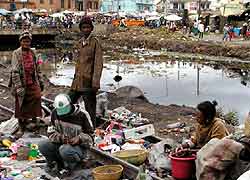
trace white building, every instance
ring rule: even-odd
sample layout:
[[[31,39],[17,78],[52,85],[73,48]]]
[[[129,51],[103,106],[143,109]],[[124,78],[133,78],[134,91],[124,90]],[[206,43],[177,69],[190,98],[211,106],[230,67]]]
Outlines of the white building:
[[[157,4],[157,9],[159,12],[172,13],[181,12],[185,9],[187,9],[190,15],[191,14],[198,14],[199,6],[199,1],[195,0],[188,0],[190,1],[184,0],[162,0],[158,3]],[[210,11],[210,10],[214,11],[219,9],[219,5],[218,0],[202,0],[200,1],[201,5],[201,11]]]

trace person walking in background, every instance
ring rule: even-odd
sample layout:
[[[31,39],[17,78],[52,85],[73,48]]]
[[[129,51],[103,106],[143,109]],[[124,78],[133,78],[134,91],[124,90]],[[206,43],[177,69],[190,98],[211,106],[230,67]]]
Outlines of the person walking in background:
[[[122,18],[120,21],[119,27],[123,28],[127,28],[127,25],[125,21],[125,18]]]
[[[199,32],[198,28],[199,24],[197,20],[194,20],[193,26],[193,30],[192,30],[194,35],[197,36]]]
[[[88,113],[89,113],[94,126],[95,128],[96,122],[96,94],[100,86],[100,80],[103,68],[103,55],[101,46],[98,39],[91,33],[93,31],[94,27],[91,20],[89,16],[84,16],[80,22],[79,27],[82,34],[82,38],[77,42],[74,55],[78,55],[76,62],[74,78],[71,86],[71,90],[69,93],[72,103],[76,103],[81,96],[86,103],[85,106]]]
[[[16,20],[16,27],[17,29],[21,29],[22,27],[23,22],[21,14],[19,14]]]
[[[223,41],[227,41],[229,37],[229,28],[227,24],[226,23],[223,29]]]
[[[248,27],[247,23],[244,23],[242,28],[242,32],[241,32],[244,39],[245,41],[247,38],[247,25]]]
[[[201,21],[198,26],[199,34],[199,39],[203,39],[204,33],[204,28],[205,30],[204,25]]]
[[[37,122],[37,117],[42,117],[41,106],[41,93],[44,87],[42,79],[41,72],[37,63],[36,58],[35,52],[29,47],[31,47],[32,35],[26,31],[21,34],[19,39],[21,47],[14,51],[12,55],[11,68],[11,73],[10,77],[9,86],[11,89],[12,93],[15,97],[15,116],[18,120],[19,126],[19,130],[16,135],[21,138],[25,130],[29,130],[33,131],[36,126]]]
[[[229,41],[231,41],[234,36],[234,27],[231,25],[229,25],[229,30],[228,31],[229,37]]]

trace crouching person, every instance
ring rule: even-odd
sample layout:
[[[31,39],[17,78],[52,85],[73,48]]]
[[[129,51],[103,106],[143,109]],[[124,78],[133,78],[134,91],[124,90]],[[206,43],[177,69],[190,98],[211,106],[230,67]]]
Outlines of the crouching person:
[[[86,156],[86,151],[93,143],[92,135],[93,133],[93,127],[92,122],[89,115],[84,106],[80,105],[75,105],[71,103],[70,97],[64,94],[61,94],[56,96],[54,103],[55,110],[53,110],[51,117],[51,122],[52,126],[48,128],[49,138],[48,140],[42,141],[39,145],[39,149],[42,154],[47,160],[47,164],[46,171],[51,174],[58,173],[61,169],[65,169],[66,174],[68,175],[72,173],[72,170],[78,166]]]

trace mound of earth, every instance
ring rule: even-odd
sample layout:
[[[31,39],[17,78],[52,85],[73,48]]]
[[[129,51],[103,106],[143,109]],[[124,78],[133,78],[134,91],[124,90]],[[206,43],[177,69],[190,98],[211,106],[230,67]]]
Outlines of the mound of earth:
[[[149,49],[156,50],[166,49],[171,52],[190,53],[218,56],[231,57],[238,58],[244,60],[250,60],[250,47],[242,45],[230,45],[221,43],[211,42],[198,41],[196,38],[188,37],[179,32],[170,32],[165,28],[155,29],[141,28],[130,28],[126,30],[116,32],[112,34],[107,38],[106,37],[102,39],[104,50],[110,49],[113,50],[118,46],[122,47],[126,47],[127,49],[140,48],[145,48]]]

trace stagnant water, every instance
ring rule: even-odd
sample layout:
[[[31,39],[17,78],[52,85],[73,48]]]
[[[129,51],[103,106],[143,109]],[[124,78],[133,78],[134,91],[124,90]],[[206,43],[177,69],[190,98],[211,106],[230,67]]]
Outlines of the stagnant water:
[[[238,70],[232,70],[224,68],[217,64],[201,64],[182,61],[169,61],[165,62],[145,62],[141,64],[136,64],[116,62],[112,62],[105,64],[101,80],[101,90],[110,90],[127,85],[137,86],[145,92],[145,95],[151,102],[165,105],[172,104],[187,105],[196,106],[199,102],[207,100],[216,100],[220,106],[224,108],[225,111],[237,111],[239,114],[240,122],[242,122],[250,107],[250,94],[248,72]],[[64,65],[59,69],[53,73],[50,79],[52,83],[59,85],[71,85],[74,73],[74,66],[68,65]],[[118,74],[123,78],[118,84],[113,80],[114,76]]]

